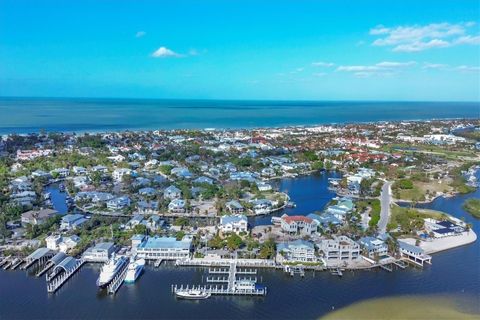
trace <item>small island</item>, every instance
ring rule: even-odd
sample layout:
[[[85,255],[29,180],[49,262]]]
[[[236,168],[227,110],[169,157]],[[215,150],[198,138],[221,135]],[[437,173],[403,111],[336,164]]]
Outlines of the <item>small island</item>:
[[[463,208],[473,216],[477,218],[480,218],[480,199],[475,198],[471,198],[466,200],[463,206]]]

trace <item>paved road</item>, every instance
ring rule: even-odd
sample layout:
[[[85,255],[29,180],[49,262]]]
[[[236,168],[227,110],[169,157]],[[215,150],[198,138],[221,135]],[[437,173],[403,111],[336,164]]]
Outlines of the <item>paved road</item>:
[[[378,229],[380,233],[385,233],[386,231],[386,226],[387,226],[390,215],[391,193],[391,183],[392,182],[386,181],[382,187],[381,195],[380,196],[381,208],[380,219],[378,225]]]

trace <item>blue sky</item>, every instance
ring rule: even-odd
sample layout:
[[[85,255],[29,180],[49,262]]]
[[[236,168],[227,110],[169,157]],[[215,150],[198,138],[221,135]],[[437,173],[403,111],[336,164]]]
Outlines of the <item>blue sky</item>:
[[[212,0],[132,1],[107,0],[97,1],[50,1],[0,0],[0,96],[116,97],[210,99],[393,100],[480,101],[480,2],[472,0],[438,1],[385,1],[288,1]]]

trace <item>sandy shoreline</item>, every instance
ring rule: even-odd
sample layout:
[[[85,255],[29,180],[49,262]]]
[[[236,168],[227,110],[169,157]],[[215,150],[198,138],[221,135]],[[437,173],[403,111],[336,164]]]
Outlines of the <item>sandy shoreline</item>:
[[[466,245],[473,243],[477,240],[477,235],[473,230],[469,230],[464,232],[459,235],[440,238],[434,239],[430,241],[421,241],[419,246],[424,249],[426,254],[431,254],[447,250]],[[411,238],[405,238],[400,240],[410,244],[415,245],[417,239]]]

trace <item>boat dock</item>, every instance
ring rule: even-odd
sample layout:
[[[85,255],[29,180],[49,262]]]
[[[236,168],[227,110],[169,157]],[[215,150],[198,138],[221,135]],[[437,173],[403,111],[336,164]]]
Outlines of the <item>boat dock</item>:
[[[10,261],[10,259],[12,256],[10,255],[6,257],[5,257],[1,260],[0,261],[0,267],[3,267],[6,263]]]
[[[61,252],[59,252],[49,260],[48,261],[45,265],[43,269],[39,271],[36,275],[38,277],[42,276],[44,274],[53,267],[57,265],[64,260],[67,256],[65,253]]]
[[[213,274],[218,276],[210,276],[205,280],[209,283],[224,283],[220,285],[184,286],[172,285],[172,291],[174,294],[179,293],[187,293],[192,290],[199,290],[205,293],[208,293],[212,295],[245,295],[264,296],[268,292],[266,287],[260,287],[256,285],[257,277],[244,278],[237,278],[237,275],[256,275],[258,270],[246,268],[239,268],[237,265],[237,260],[230,260],[228,268],[220,267],[216,268],[216,267],[209,268],[209,274]],[[224,276],[220,276],[221,273]]]
[[[57,291],[62,285],[66,283],[69,278],[82,267],[86,260],[80,259],[76,259],[72,257],[67,257],[56,266],[51,274],[46,276],[47,282],[47,290],[49,293],[53,293]]]
[[[129,263],[129,259],[127,259],[127,261],[122,268],[115,276],[107,287],[107,292],[110,294],[115,294],[124,282],[128,268]]]
[[[22,268],[23,270],[27,270],[31,267],[37,264],[42,264],[55,255],[55,252],[47,248],[40,248],[36,250],[26,258],[25,259],[25,264]]]

